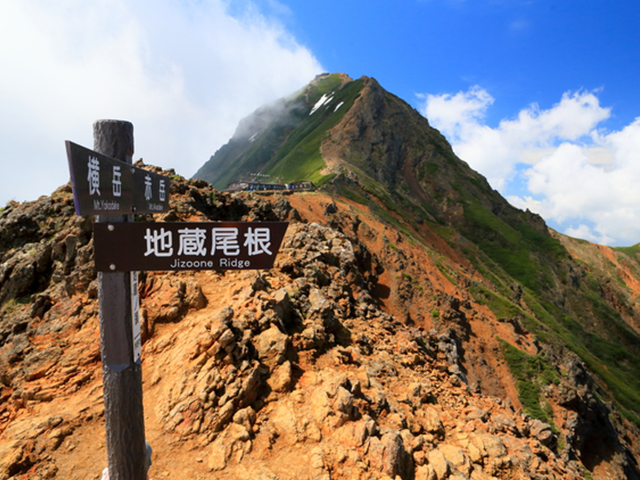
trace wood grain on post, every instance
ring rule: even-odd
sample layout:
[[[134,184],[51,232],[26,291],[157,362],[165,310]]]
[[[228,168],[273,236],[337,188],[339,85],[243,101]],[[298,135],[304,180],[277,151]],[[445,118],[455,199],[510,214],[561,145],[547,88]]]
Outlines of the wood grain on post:
[[[141,364],[134,362],[133,353],[132,315],[131,302],[131,272],[98,272],[98,290],[100,315],[100,333],[104,387],[105,418],[109,475],[110,480],[145,480],[147,471],[142,390]],[[133,126],[130,122],[114,120],[97,120],[93,126],[95,151],[122,161],[132,165],[133,147]],[[132,215],[98,215],[97,222],[119,223],[133,220]],[[126,245],[114,245],[113,248],[126,248]]]

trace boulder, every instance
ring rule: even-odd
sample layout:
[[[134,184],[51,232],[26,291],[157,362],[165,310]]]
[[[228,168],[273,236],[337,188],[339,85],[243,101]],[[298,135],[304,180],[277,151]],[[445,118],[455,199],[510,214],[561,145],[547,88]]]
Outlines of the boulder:
[[[271,389],[277,392],[285,392],[290,390],[294,383],[292,366],[290,361],[286,361],[275,368],[267,382]]]
[[[210,448],[210,453],[208,459],[208,465],[211,470],[216,471],[222,470],[230,463],[239,463],[245,455],[251,451],[252,446],[250,433],[245,427],[237,423],[232,423],[219,435]]]
[[[255,337],[253,342],[261,362],[273,369],[278,365],[283,363],[286,358],[286,354],[289,343],[289,337],[283,333],[273,324],[271,327]]]
[[[428,464],[431,468],[435,474],[436,480],[441,480],[445,479],[449,475],[450,469],[450,465],[445,456],[443,452],[438,449],[436,449],[429,452],[428,457]]]
[[[529,422],[529,430],[530,436],[538,440],[541,444],[552,449],[556,442],[556,438],[552,430],[552,427],[548,424],[539,420],[535,419]]]

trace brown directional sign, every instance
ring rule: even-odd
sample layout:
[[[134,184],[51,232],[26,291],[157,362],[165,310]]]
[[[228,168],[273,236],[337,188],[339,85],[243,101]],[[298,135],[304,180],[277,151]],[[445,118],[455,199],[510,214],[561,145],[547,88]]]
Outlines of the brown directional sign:
[[[95,263],[97,271],[124,271],[219,270],[268,269],[272,267],[288,226],[287,222],[205,222],[171,223],[167,222],[141,223],[102,223],[94,223],[94,237]]]
[[[169,177],[138,168],[88,149],[66,140],[67,154],[73,189],[76,214],[81,215],[151,213],[162,213],[168,211],[169,201],[170,181]]]

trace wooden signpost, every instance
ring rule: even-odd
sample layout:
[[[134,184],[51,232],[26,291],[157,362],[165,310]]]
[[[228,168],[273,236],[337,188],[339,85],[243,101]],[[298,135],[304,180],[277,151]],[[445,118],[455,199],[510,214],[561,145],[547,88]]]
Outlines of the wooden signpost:
[[[109,480],[146,480],[147,471],[142,390],[140,321],[138,289],[138,271],[157,270],[198,270],[267,269],[272,267],[288,225],[281,222],[265,222],[133,223],[133,213],[163,213],[169,210],[170,178],[132,166],[133,144],[133,125],[128,121],[100,120],[94,123],[94,151],[68,141],[66,147],[77,215],[97,215],[94,225],[94,246],[98,285],[101,349],[103,369],[105,414]]]

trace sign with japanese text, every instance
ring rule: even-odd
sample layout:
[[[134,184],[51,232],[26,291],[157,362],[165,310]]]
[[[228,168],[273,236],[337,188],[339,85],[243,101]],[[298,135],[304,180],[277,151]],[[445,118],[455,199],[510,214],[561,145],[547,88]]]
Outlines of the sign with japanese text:
[[[170,181],[169,177],[138,168],[88,149],[66,140],[67,154],[74,196],[76,215],[151,213],[162,213],[168,211],[169,201]]]
[[[94,242],[96,271],[152,271],[191,270],[268,269],[272,267],[288,226],[287,222],[200,222],[178,223],[161,222],[153,223],[105,223],[94,223]]]

